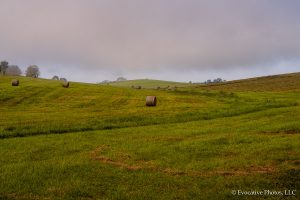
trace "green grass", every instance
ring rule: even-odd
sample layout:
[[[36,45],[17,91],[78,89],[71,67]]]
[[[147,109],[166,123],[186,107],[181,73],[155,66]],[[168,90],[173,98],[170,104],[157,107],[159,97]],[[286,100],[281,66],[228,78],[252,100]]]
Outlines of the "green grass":
[[[0,77],[0,158],[0,199],[235,199],[252,199],[258,198],[279,199],[279,196],[232,196],[231,190],[263,190],[282,191],[286,189],[300,190],[300,95],[298,82],[300,73],[278,76],[270,82],[269,77],[265,78],[267,83],[272,85],[262,87],[263,78],[251,84],[241,81],[237,83],[214,86],[196,86],[182,87],[170,90],[143,89],[139,90],[123,87],[77,83],[72,83],[68,89],[61,87],[59,81],[26,78],[19,76],[20,84],[19,88],[10,86],[11,77],[4,76]],[[145,107],[145,99],[146,95],[157,95],[158,103],[156,107]],[[296,199],[300,197],[298,192],[296,196],[285,196],[284,199]]]
[[[202,88],[208,90],[217,90],[240,91],[258,91],[262,92],[267,91],[279,92],[286,91],[300,91],[300,77],[299,73],[291,73],[289,74],[285,74],[269,76],[253,78],[248,79],[231,81],[220,83],[211,84],[199,86]]]
[[[149,79],[139,79],[137,80],[129,80],[125,81],[113,82],[102,84],[100,85],[109,85],[114,86],[131,88],[133,85],[134,87],[141,86],[142,88],[153,89],[170,89],[176,87],[183,87],[191,85],[187,83],[186,83],[170,81],[157,80]]]

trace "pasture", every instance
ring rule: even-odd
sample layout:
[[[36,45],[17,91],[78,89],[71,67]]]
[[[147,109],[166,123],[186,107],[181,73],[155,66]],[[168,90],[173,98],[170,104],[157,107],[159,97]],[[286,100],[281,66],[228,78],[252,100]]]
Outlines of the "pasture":
[[[162,88],[160,89],[175,87],[182,87],[190,85],[189,83],[176,82],[170,81],[155,80],[149,79],[139,79],[135,80],[119,81],[115,81],[107,83],[101,83],[101,85],[109,85],[113,86],[122,87],[142,86],[142,88],[151,89],[157,89],[157,87]]]
[[[135,81],[134,85],[142,85],[144,89],[138,90],[130,88],[133,83],[125,81],[122,86],[90,84],[71,82],[69,88],[63,88],[59,81],[19,77],[0,76],[0,199],[235,199],[250,199],[262,197],[232,195],[233,190],[254,191],[268,190],[273,191],[298,190],[297,196],[284,196],[285,199],[299,199],[300,182],[300,73],[290,74],[206,85],[178,84],[178,88],[168,89],[153,89],[155,85],[159,85],[160,81]],[[157,107],[145,107],[145,98],[150,95],[157,96]],[[11,87],[11,80],[16,78],[20,80],[20,86]],[[277,199],[283,196],[268,195],[263,198]]]

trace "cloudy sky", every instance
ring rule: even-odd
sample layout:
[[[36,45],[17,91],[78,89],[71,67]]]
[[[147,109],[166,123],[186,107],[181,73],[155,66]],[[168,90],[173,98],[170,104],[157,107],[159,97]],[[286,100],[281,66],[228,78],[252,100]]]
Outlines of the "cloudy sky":
[[[122,75],[128,79],[145,78],[185,81],[202,81],[219,77],[229,80],[248,77],[300,71],[300,0],[163,0],[0,0],[0,60],[7,60],[12,64],[18,64],[22,69],[31,64],[39,65],[43,77],[50,78],[54,75],[62,76],[74,81],[98,82],[107,79],[113,80]]]

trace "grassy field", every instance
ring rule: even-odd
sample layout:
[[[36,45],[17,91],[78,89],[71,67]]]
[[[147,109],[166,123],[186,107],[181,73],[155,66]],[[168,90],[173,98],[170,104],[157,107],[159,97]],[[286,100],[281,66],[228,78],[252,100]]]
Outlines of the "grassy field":
[[[187,83],[177,82],[158,80],[146,79],[139,79],[135,80],[131,80],[114,82],[113,82],[101,84],[104,85],[108,85],[122,87],[126,87],[131,88],[133,85],[134,87],[141,86],[142,88],[153,89],[158,89],[156,88],[165,89],[169,88],[180,87],[188,86],[191,84]]]
[[[193,85],[168,90],[144,89],[138,90],[125,87],[117,87],[106,85],[71,83],[70,88],[63,88],[58,81],[19,77],[20,87],[11,87],[11,81],[14,77],[0,76],[0,199],[262,199],[299,199],[300,179],[300,73],[236,81],[213,85]],[[269,190],[274,191],[297,190],[296,196],[267,195],[263,196],[241,196],[232,194],[232,190],[253,191]],[[145,99],[146,95],[157,95],[158,103],[156,107],[145,107]]]
[[[293,92],[295,91],[299,92],[300,90],[300,77],[299,73],[291,73],[289,74],[285,74],[269,76],[253,78],[241,80],[231,81],[213,84],[204,85],[200,86],[204,89],[213,90],[238,91],[254,91],[258,92],[271,91],[276,92],[289,91]]]

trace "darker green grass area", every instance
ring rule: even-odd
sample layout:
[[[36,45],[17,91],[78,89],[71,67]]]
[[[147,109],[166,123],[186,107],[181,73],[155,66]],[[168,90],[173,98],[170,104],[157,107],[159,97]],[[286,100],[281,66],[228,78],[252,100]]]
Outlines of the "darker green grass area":
[[[103,85],[75,83],[71,82],[70,88],[61,88],[61,83],[57,81],[19,77],[20,87],[11,87],[10,80],[16,77],[0,76],[0,199],[220,199],[299,199],[299,192],[294,196],[245,196],[233,195],[231,191],[271,191],[300,190],[300,97],[298,81],[299,73],[286,75],[248,80],[219,85],[199,86],[191,85],[168,89],[136,89]],[[149,95],[157,95],[158,102],[156,107],[145,107],[145,98]]]
[[[221,83],[205,84],[207,85],[198,86],[200,87],[207,90],[215,90],[238,91],[256,91],[260,92],[269,91],[275,91],[279,92],[286,91],[300,91],[299,84],[300,86],[300,73],[298,72],[299,73],[294,73],[277,75],[254,78],[253,78],[241,80],[231,81]]]

